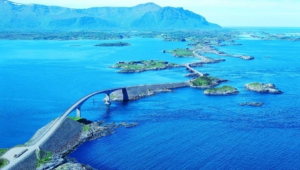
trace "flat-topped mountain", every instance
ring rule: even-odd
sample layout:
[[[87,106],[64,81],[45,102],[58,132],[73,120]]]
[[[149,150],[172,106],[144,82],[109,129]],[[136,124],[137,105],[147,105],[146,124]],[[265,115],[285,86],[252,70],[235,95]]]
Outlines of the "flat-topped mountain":
[[[99,7],[84,9],[76,9],[54,6],[49,6],[33,4],[20,4],[5,0],[0,0],[0,29],[3,30],[29,31],[44,30],[70,30],[74,31],[87,30],[164,30],[182,30],[199,29],[220,28],[220,26],[215,24],[210,23],[203,17],[190,11],[181,8],[165,7],[161,7],[153,3],[148,3],[139,5],[132,7]]]

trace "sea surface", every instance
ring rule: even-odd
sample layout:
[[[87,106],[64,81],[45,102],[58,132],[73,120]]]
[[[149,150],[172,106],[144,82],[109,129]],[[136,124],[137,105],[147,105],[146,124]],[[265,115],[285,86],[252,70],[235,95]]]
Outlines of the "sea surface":
[[[69,157],[98,169],[126,170],[153,169],[300,169],[300,46],[300,42],[280,40],[266,41],[254,39],[241,38],[235,42],[244,44],[240,46],[232,46],[218,47],[219,50],[232,54],[241,54],[254,56],[254,60],[248,61],[237,58],[222,57],[211,54],[206,55],[213,58],[225,58],[225,62],[197,67],[197,70],[229,81],[222,84],[234,86],[241,92],[237,95],[229,96],[203,96],[203,90],[190,88],[183,88],[126,103],[115,102],[109,107],[105,106],[102,100],[105,95],[100,95],[86,102],[82,109],[82,116],[94,121],[103,120],[107,122],[137,122],[138,126],[131,128],[119,128],[111,135],[83,144],[73,153]],[[118,69],[110,68],[117,61],[132,61],[144,59],[152,59],[163,60],[176,63],[186,63],[198,60],[193,58],[176,58],[169,54],[163,54],[162,50],[181,48],[186,48],[188,43],[176,42],[165,42],[160,39],[133,38],[121,40],[133,44],[127,47],[94,47],[95,44],[106,41],[83,40],[77,41],[15,41],[0,40],[0,148],[12,147],[27,142],[35,131],[59,116],[74,103],[83,96],[95,91],[116,87],[145,84],[177,82],[190,80],[184,76],[187,72],[184,68],[128,74],[117,73]],[[248,91],[244,88],[245,84],[252,82],[274,83],[284,93],[279,95],[265,94],[259,94]],[[239,106],[239,102],[265,102],[262,107]],[[300,33],[300,30],[292,29],[293,33]],[[282,33],[282,29],[277,30]]]

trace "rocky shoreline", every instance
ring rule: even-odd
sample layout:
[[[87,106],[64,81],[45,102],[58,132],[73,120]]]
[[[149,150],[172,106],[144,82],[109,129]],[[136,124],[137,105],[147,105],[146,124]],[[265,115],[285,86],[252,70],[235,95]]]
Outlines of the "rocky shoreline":
[[[224,82],[226,82],[229,80],[221,79],[213,77],[205,76],[201,76],[203,77],[198,77],[194,79],[189,82],[190,87],[196,88],[205,89],[211,88],[219,85]]]
[[[282,91],[278,90],[274,84],[269,83],[265,84],[261,83],[250,83],[245,85],[246,89],[252,91],[260,93],[278,94],[284,93]]]
[[[81,123],[83,127],[81,133],[79,137],[70,149],[63,150],[59,153],[55,153],[50,160],[46,163],[37,168],[37,170],[41,170],[48,169],[48,170],[55,169],[60,170],[67,169],[90,170],[94,170],[94,168],[93,168],[88,165],[84,165],[77,162],[76,160],[67,158],[67,155],[73,151],[80,145],[88,141],[94,140],[111,134],[114,133],[115,129],[122,127],[129,128],[137,126],[137,123],[128,123],[124,122],[120,123],[110,123],[106,124],[102,121],[94,122],[87,121],[86,119],[80,119],[85,123]],[[76,121],[73,122],[76,123]]]
[[[212,46],[206,45],[198,45],[195,47],[203,53],[209,53],[218,55],[223,56],[230,57],[239,58],[245,60],[252,60],[255,58],[252,56],[240,55],[236,55],[228,54],[224,52],[220,51],[216,49]]]
[[[221,96],[226,95],[231,95],[238,94],[239,92],[236,88],[229,86],[221,86],[223,87],[215,88],[206,89],[204,92],[205,95],[217,95]]]

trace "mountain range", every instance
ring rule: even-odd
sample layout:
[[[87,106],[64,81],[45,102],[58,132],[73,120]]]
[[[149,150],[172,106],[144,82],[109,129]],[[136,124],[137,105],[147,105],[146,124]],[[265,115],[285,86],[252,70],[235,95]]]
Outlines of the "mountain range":
[[[77,9],[54,6],[49,6],[34,4],[21,4],[6,0],[0,0],[0,29],[8,31],[10,30],[19,31],[56,30],[60,31],[64,30],[79,31],[87,30],[91,31],[104,30],[189,30],[210,29],[221,28],[219,25],[208,22],[204,17],[182,8],[166,7],[161,7],[153,3],[148,3],[139,5],[132,7],[98,7],[83,9]]]

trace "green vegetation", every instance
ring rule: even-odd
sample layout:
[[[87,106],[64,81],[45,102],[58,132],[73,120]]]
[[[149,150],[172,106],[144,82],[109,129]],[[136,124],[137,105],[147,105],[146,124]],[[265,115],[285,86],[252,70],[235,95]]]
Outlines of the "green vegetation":
[[[10,149],[4,148],[0,148],[0,156],[1,156],[9,150]]]
[[[111,93],[110,95],[110,99],[112,100],[117,97],[115,95]]]
[[[150,60],[144,60],[140,61],[124,62],[119,62],[112,66],[114,68],[121,68],[122,70],[118,72],[140,72],[148,70],[162,69],[171,68],[169,67],[174,67],[178,66],[177,64],[165,62],[166,61]]]
[[[73,32],[59,32],[55,31],[49,32],[31,32],[25,33],[27,32],[7,32],[5,31],[1,32],[0,30],[0,39],[21,40],[80,40],[84,39],[101,40],[117,40],[125,38],[130,38],[129,34],[125,32],[114,33],[110,32],[89,32],[85,31]]]
[[[252,89],[263,90],[264,89],[264,85],[261,83],[256,82],[248,84],[248,87]]]
[[[194,56],[192,51],[188,49],[176,48],[178,49],[172,50],[168,50],[165,52],[171,53],[176,57],[192,57]]]
[[[91,127],[90,128],[89,124],[93,123],[93,122],[84,118],[76,117],[69,117],[70,119],[78,122],[82,124],[83,126],[82,127],[82,131],[85,132],[89,131]]]
[[[8,164],[8,160],[4,159],[1,158],[0,161],[0,168],[1,168],[7,165]]]
[[[69,118],[74,121],[76,121],[80,123],[85,125],[90,124],[93,122],[84,118],[78,117],[72,117],[70,116]]]
[[[79,121],[83,119],[84,118],[79,117],[75,117],[69,116],[70,119],[75,121]]]
[[[90,127],[89,125],[84,125],[82,130],[85,132],[89,131]]]
[[[50,161],[51,161],[53,154],[51,152],[47,151],[43,157],[39,159],[37,159],[36,167],[40,167],[41,165],[49,162]]]
[[[111,43],[107,43],[97,44],[94,46],[102,46],[106,47],[121,46],[130,46],[131,44],[124,42],[115,42]]]
[[[213,88],[207,89],[203,92],[205,93],[212,94],[216,93],[220,93],[233,92],[237,90],[233,87],[229,86],[224,86],[217,88]]]
[[[219,80],[218,78],[212,77],[202,76],[204,77],[199,77],[192,81],[192,85],[195,86],[210,86],[214,85],[214,82]]]

